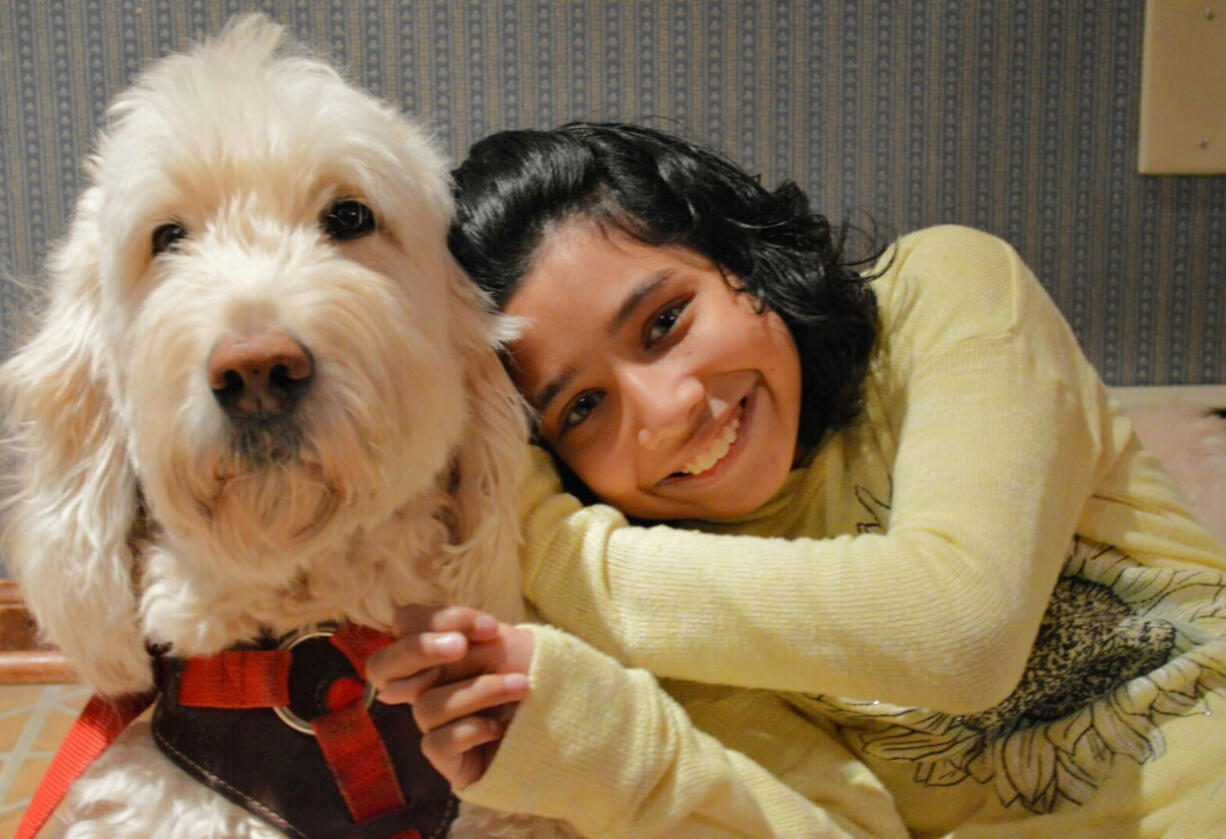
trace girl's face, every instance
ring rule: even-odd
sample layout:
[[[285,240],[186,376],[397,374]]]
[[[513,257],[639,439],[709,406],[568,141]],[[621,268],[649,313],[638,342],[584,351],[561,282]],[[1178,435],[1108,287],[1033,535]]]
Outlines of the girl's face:
[[[598,497],[629,515],[647,519],[735,517],[756,509],[780,488],[796,457],[802,374],[796,346],[783,320],[773,312],[757,313],[753,296],[734,292],[713,264],[685,248],[650,246],[578,218],[547,232],[533,264],[504,308],[507,313],[527,320],[522,337],[510,346],[515,381],[540,415],[540,432],[547,443]]]

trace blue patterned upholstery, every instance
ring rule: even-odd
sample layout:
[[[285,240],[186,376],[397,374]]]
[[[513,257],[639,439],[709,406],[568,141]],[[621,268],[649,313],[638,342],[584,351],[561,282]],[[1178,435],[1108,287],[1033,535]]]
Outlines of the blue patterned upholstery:
[[[717,147],[770,183],[794,176],[826,212],[864,211],[895,232],[948,221],[972,224],[1009,238],[1037,271],[1108,382],[1117,385],[1220,383],[1226,381],[1226,177],[1141,177],[1135,172],[1143,3],[1133,0],[1072,3],[1020,0],[810,0],[402,0],[398,1],[272,0],[258,4],[199,0],[8,0],[0,5],[0,269],[34,280],[49,242],[63,230],[81,180],[81,165],[104,105],[144,62],[217,27],[232,13],[255,5],[292,27],[300,38],[341,62],[358,82],[429,120],[455,157],[483,133],[506,127],[546,126],[571,118],[647,120]],[[4,351],[16,340],[28,297],[19,284],[1,286]]]

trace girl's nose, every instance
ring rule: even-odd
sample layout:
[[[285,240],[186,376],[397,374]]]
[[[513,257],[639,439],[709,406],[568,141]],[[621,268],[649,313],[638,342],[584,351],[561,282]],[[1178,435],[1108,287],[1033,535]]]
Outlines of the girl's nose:
[[[699,380],[692,376],[687,376],[676,382],[638,377],[634,384],[634,401],[639,423],[636,440],[646,451],[653,451],[666,441],[687,433],[693,426],[696,414],[703,401],[704,388]]]

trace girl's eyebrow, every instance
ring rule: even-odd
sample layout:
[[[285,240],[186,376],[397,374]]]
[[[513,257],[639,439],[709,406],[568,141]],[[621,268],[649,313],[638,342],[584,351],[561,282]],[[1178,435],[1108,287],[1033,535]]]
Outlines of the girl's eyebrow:
[[[569,383],[576,373],[575,367],[568,366],[539,390],[534,398],[529,401],[540,414],[544,414],[550,403]]]
[[[607,325],[607,332],[611,335],[617,332],[625,322],[631,318],[639,305],[670,278],[673,272],[668,269],[662,269],[647,276],[638,283],[625,298],[616,312]]]

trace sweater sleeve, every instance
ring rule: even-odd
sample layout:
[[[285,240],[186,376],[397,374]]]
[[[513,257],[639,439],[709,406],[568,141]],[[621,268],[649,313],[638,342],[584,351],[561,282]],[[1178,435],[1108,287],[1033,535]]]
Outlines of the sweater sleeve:
[[[900,247],[882,301],[890,431],[897,437],[888,532],[819,539],[762,538],[629,526],[622,516],[604,505],[582,508],[546,477],[529,486],[525,557],[527,593],[543,617],[631,664],[668,678],[875,699],[957,713],[977,712],[1006,698],[1019,679],[1082,509],[1102,468],[1103,437],[1110,423],[1105,391],[1058,311],[1014,251],[998,239],[961,228],[937,228]]]
[[[550,627],[530,626],[536,639],[528,698],[522,701],[484,778],[457,793],[465,801],[494,809],[564,819],[593,839],[604,837],[792,837],[810,839],[833,837],[907,837],[891,798],[877,779],[834,741],[764,692],[738,692],[731,706],[699,712],[734,717],[736,725],[722,726],[751,751],[772,755],[780,767],[777,778],[741,751],[731,749],[695,728],[687,714],[646,671],[628,669],[574,638]]]

